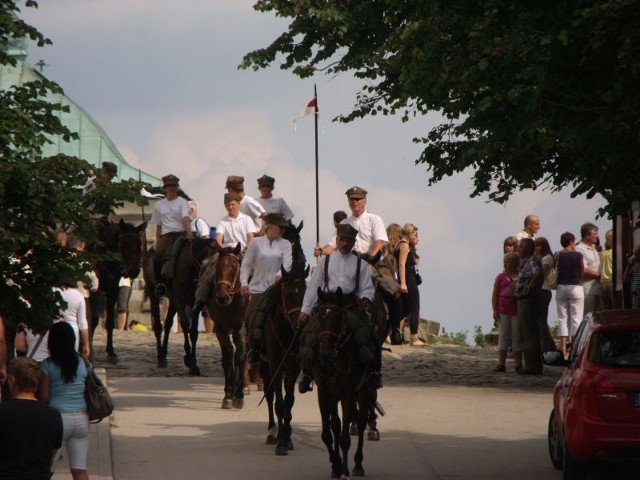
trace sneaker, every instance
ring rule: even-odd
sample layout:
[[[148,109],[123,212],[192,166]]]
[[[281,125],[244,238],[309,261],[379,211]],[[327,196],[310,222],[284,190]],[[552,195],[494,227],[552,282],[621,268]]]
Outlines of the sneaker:
[[[164,284],[163,283],[159,283],[156,285],[155,292],[157,297],[165,297],[167,292],[166,293],[166,288]]]
[[[312,386],[313,378],[308,375],[303,375],[299,383],[298,388],[299,393],[302,394],[306,393],[313,390],[313,384]]]

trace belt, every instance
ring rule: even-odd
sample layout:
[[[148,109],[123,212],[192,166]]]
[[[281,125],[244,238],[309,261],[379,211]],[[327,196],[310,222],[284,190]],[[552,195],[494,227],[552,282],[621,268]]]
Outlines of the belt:
[[[168,232],[170,233],[162,234],[161,237],[177,237],[181,236],[185,234],[185,232]]]

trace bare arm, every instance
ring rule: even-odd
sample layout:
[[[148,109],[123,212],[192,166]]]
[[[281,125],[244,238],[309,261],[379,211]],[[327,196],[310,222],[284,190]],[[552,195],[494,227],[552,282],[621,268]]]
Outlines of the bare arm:
[[[399,255],[398,262],[398,276],[400,284],[400,288],[401,292],[408,292],[408,289],[406,281],[406,263],[408,255],[410,249],[408,243],[403,241],[398,244]]]
[[[44,403],[48,403],[50,398],[50,379],[48,374],[42,373],[40,379],[38,391],[38,399]]]
[[[376,255],[379,251],[383,249],[385,245],[385,241],[383,240],[376,240],[370,248],[368,253],[372,257]]]
[[[494,284],[491,301],[494,321],[499,319],[498,303],[499,291],[499,287],[497,282],[494,283]]]
[[[156,242],[160,239],[161,233],[161,225],[157,224],[159,225],[156,225],[156,231],[155,236]]]

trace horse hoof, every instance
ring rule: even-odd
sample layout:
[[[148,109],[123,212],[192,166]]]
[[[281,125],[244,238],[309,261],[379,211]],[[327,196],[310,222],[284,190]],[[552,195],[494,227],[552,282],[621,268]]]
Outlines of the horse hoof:
[[[349,480],[350,478],[351,477],[347,474],[342,474],[340,478],[340,480]]]
[[[223,399],[221,407],[223,409],[232,409],[233,407],[233,402],[230,398],[227,398]]]
[[[290,450],[294,450],[294,448],[293,444],[291,440],[288,440],[287,445],[287,449]]]
[[[232,401],[233,408],[238,409],[242,409],[244,405],[244,399],[238,398],[234,398]]]
[[[288,448],[285,446],[279,445],[275,447],[275,455],[279,456],[283,456],[288,455]]]
[[[157,363],[157,367],[160,368],[168,368],[168,363],[166,359],[158,359]]]
[[[352,475],[355,477],[361,477],[365,476],[365,472],[362,466],[356,466],[352,471]]]
[[[114,365],[119,363],[119,361],[118,356],[114,353],[110,353],[112,354],[108,354],[108,359],[109,363],[114,364]]]
[[[276,437],[270,434],[266,437],[265,445],[275,445],[277,444],[277,440]]]
[[[350,429],[350,434],[351,436],[355,436],[358,435],[358,428],[356,424],[351,424]]]
[[[378,430],[369,430],[367,435],[367,439],[370,441],[379,441],[380,439],[380,434]]]
[[[332,470],[331,474],[331,478],[335,478],[336,479],[340,478],[340,474],[337,472],[333,470]]]
[[[191,376],[201,376],[201,372],[198,366],[196,365],[192,365],[194,366],[190,367],[189,374]]]
[[[185,367],[190,368],[194,366],[195,364],[195,360],[193,355],[187,354],[183,356],[183,360]]]

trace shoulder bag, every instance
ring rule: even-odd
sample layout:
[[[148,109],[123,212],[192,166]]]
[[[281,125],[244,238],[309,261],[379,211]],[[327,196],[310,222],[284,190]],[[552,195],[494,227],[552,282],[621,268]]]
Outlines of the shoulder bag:
[[[550,289],[556,290],[558,282],[558,257],[559,253],[557,251],[553,257],[553,264],[548,273],[547,278],[547,282]]]
[[[87,406],[87,413],[91,422],[96,423],[111,415],[114,409],[114,404],[109,394],[107,389],[95,372],[93,367],[89,361],[83,357],[87,370],[87,374],[85,386],[85,398]]]

